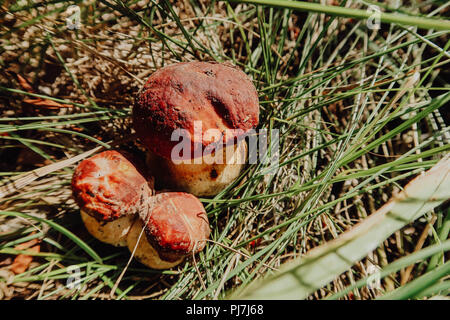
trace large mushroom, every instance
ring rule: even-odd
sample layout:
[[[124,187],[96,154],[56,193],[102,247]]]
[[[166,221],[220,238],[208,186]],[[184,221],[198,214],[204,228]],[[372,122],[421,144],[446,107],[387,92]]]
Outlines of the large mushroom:
[[[133,123],[138,136],[149,151],[148,158],[148,165],[153,168],[152,173],[163,188],[172,188],[201,196],[212,196],[217,194],[238,177],[247,157],[247,145],[244,138],[249,131],[257,126],[259,119],[259,106],[257,92],[251,81],[241,70],[229,65],[210,62],[190,62],[171,65],[160,69],[151,75],[139,95],[133,109]]]
[[[117,151],[105,151],[81,162],[74,172],[72,180],[72,189],[74,198],[81,209],[81,217],[89,233],[100,241],[117,246],[127,246],[126,238],[138,212],[147,204],[152,194],[152,187],[125,156]]]
[[[206,241],[209,237],[210,231],[209,224],[205,210],[200,201],[194,196],[190,194],[181,192],[169,192],[165,193],[160,193],[152,197],[148,204],[147,210],[142,210],[139,215],[139,219],[134,223],[127,237],[128,247],[131,252],[134,252],[134,257],[143,264],[154,269],[165,269],[173,267],[182,262],[185,257],[196,253],[200,251],[205,247]]]

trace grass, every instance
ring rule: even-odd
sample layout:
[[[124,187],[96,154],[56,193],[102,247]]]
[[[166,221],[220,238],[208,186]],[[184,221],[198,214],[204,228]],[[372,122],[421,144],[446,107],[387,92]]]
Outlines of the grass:
[[[397,10],[382,2],[381,30],[368,29],[365,19],[369,2],[334,2],[334,6],[290,1],[210,1],[194,0],[182,2],[101,0],[88,2],[55,0],[48,4],[21,1],[16,3],[2,2],[0,56],[0,218],[0,297],[12,299],[225,299],[246,287],[272,277],[288,263],[299,263],[312,249],[328,245],[359,223],[363,223],[414,177],[422,175],[448,153],[450,136],[445,108],[450,99],[448,76],[449,50],[448,3],[439,1],[403,3]],[[128,251],[101,244],[86,233],[79,216],[79,210],[71,198],[70,180],[77,161],[94,149],[120,147],[143,157],[142,147],[133,138],[129,117],[135,95],[150,74],[164,65],[197,59],[227,62],[238,66],[252,78],[259,93],[261,111],[260,128],[280,129],[280,165],[275,175],[264,174],[271,164],[248,165],[238,180],[213,199],[202,199],[208,213],[212,229],[211,240],[203,252],[173,270],[155,271],[133,262],[116,288],[116,284],[129,258]],[[420,217],[403,223],[376,244],[376,249],[358,259],[331,281],[307,292],[307,299],[429,299],[448,295],[448,203],[442,198],[443,204],[429,209]],[[41,253],[35,254],[29,270],[15,275],[7,268],[17,254],[30,252],[13,248],[32,239],[40,239]],[[79,5],[81,29],[68,30],[65,21],[68,5]],[[367,286],[371,264],[380,268],[381,288]],[[46,99],[62,105],[58,109],[23,102],[28,98]],[[75,276],[81,283],[81,290],[65,286]],[[27,78],[32,90],[23,87],[17,75]]]

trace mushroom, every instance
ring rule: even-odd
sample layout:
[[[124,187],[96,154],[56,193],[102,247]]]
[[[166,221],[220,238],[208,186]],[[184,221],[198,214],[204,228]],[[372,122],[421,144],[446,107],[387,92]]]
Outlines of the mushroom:
[[[140,139],[149,152],[147,159],[148,166],[153,168],[152,173],[162,186],[188,192],[198,196],[212,196],[217,194],[238,177],[246,161],[247,155],[247,145],[245,135],[258,124],[259,118],[258,94],[250,79],[240,70],[230,65],[210,62],[189,62],[171,65],[160,69],[152,74],[139,94],[133,109],[133,125]]]
[[[77,166],[72,179],[72,189],[75,200],[81,209],[81,217],[89,233],[100,241],[117,246],[126,246],[127,235],[135,219],[136,214],[152,195],[152,187],[129,160],[121,153],[117,151],[105,151],[83,161]]]
[[[134,257],[143,264],[154,269],[165,269],[173,267],[182,262],[186,256],[197,253],[204,248],[210,233],[209,222],[204,208],[200,201],[194,196],[190,194],[181,192],[169,192],[157,194],[151,198],[148,204],[147,210],[142,210],[138,216],[138,220],[134,223],[128,234],[127,241],[129,250],[134,253]]]

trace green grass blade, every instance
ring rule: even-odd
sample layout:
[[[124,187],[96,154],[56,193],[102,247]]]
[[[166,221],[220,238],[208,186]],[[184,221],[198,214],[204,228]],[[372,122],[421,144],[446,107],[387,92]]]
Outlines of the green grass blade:
[[[450,250],[450,239],[441,244],[437,244],[426,248],[399,259],[391,263],[379,271],[380,280],[387,276],[404,268],[414,264],[440,252],[446,252]],[[334,300],[339,299],[343,297],[353,290],[359,288],[367,284],[370,279],[372,275],[369,275],[358,281],[354,285],[349,286],[335,294],[331,296],[326,298],[326,300]]]
[[[378,300],[402,300],[409,299],[414,297],[422,291],[426,290],[437,282],[441,278],[449,274],[450,274],[450,262],[448,262],[443,265],[402,286],[395,290],[377,299]]]
[[[273,299],[304,299],[316,290],[334,279],[373,250],[390,235],[405,225],[421,216],[450,197],[450,158],[446,157],[423,175],[416,178],[405,187],[404,191],[359,224],[335,240],[314,249],[303,259],[298,259],[282,267],[280,272],[271,277],[246,288],[237,291],[233,298],[254,299],[263,299],[269,297]]]
[[[31,219],[48,224],[52,228],[66,236],[74,242],[81,248],[98,263],[102,263],[102,260],[98,254],[87,244],[77,236],[67,229],[56,223],[50,220],[42,218],[29,215],[24,213],[7,211],[0,211],[0,215],[9,216],[20,217],[28,219]]]
[[[301,1],[271,0],[229,0],[232,2],[262,5],[273,7],[294,9],[293,10],[321,13],[335,16],[348,17],[359,19],[369,19],[373,14],[373,12],[357,9],[326,5]],[[404,25],[413,26],[424,29],[445,30],[450,30],[450,21],[413,16],[398,14],[380,12],[379,18],[382,23],[392,23]]]

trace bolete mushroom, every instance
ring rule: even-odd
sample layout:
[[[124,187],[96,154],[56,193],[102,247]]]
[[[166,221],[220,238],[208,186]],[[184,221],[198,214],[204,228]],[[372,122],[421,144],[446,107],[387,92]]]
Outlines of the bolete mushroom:
[[[154,169],[152,173],[161,186],[188,192],[198,196],[212,196],[217,194],[238,177],[247,157],[247,146],[244,135],[257,126],[259,119],[259,107],[257,91],[249,78],[240,70],[230,65],[210,62],[188,62],[170,65],[158,70],[151,75],[139,94],[133,109],[133,123],[138,136],[149,151],[147,164]]]
[[[139,219],[134,223],[128,234],[127,240],[129,250],[134,253],[134,257],[143,264],[154,269],[165,269],[173,267],[181,263],[186,256],[197,253],[203,249],[209,236],[210,232],[209,224],[205,210],[200,201],[194,196],[190,194],[181,192],[168,192],[157,194],[151,198],[148,204],[147,210],[142,210],[139,215]]]
[[[100,241],[117,246],[126,246],[127,235],[135,219],[137,213],[149,200],[152,195],[152,187],[125,156],[117,151],[105,151],[83,161],[77,166],[72,179],[72,189],[75,200],[80,207],[81,217],[89,233]]]

